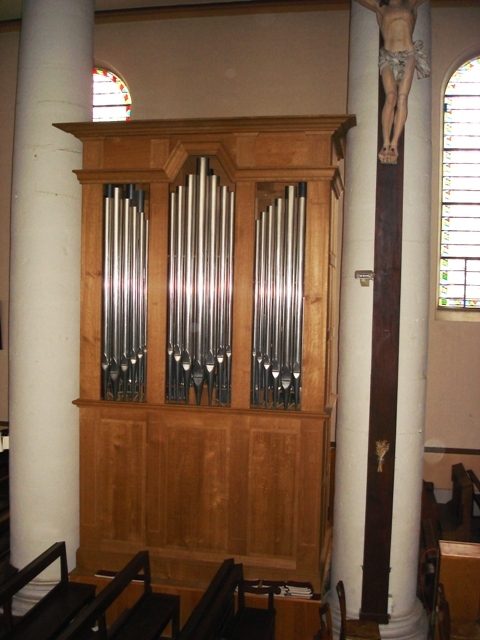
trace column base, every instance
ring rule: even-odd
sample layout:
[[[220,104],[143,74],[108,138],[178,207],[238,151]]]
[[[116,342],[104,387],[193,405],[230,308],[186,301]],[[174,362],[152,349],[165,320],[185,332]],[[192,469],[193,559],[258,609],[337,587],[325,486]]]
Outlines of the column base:
[[[12,612],[14,616],[22,616],[26,613],[46,595],[54,587],[58,584],[58,581],[32,581],[16,595],[13,597],[12,604]]]
[[[398,616],[393,615],[388,625],[380,625],[380,633],[382,640],[427,640],[428,636],[428,620],[427,615],[420,601],[416,600],[414,608],[412,612],[406,615]],[[324,600],[330,603],[332,618],[334,640],[338,640],[339,636],[341,616],[336,595],[333,591],[326,594]]]

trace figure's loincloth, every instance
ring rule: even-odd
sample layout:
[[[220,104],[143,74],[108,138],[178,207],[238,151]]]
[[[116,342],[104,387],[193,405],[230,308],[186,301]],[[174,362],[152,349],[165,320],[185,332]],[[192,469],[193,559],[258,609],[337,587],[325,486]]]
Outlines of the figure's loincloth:
[[[410,57],[415,56],[415,65],[418,78],[424,78],[430,76],[430,68],[427,59],[426,52],[423,51],[423,42],[419,40],[414,43],[414,50],[410,51],[405,51],[391,52],[384,48],[380,48],[379,59],[379,70],[381,75],[384,68],[388,66],[392,69],[395,81],[399,82],[404,78],[407,62]]]

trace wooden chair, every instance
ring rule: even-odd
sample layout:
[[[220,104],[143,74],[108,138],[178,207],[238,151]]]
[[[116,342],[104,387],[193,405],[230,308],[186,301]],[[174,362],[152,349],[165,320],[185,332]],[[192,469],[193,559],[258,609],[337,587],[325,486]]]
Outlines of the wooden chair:
[[[336,589],[339,600],[341,619],[341,627],[339,640],[355,639],[372,640],[381,640],[378,623],[375,621],[352,619],[346,619],[346,602],[344,586],[341,580],[337,583]]]
[[[319,608],[320,626],[319,630],[315,636],[314,635],[314,640],[333,640],[332,629],[332,621],[331,616],[330,607],[328,603],[323,603]]]
[[[275,636],[275,620],[276,612],[274,606],[274,598],[275,586],[255,587],[249,584],[245,581],[241,580],[238,586],[238,609],[233,621],[233,629],[230,636],[231,640],[274,640]],[[250,607],[245,605],[245,593],[268,596],[267,607],[265,608]]]
[[[439,640],[480,640],[480,626],[476,620],[452,620],[450,616],[450,610],[448,601],[446,598],[443,584],[439,583],[437,594],[437,624]]]

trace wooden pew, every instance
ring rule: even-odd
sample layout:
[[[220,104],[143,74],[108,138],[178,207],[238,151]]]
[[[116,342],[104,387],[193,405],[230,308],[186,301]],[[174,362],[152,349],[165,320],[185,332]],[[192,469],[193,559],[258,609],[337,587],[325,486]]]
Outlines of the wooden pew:
[[[148,551],[140,551],[129,562],[96,597],[73,621],[69,626],[56,640],[87,640],[95,638],[101,640],[156,640],[171,621],[172,639],[176,639],[179,631],[179,620],[180,600],[178,595],[152,593],[149,557]],[[143,575],[144,591],[132,608],[126,610],[107,628],[106,611],[125,590],[132,581],[139,578],[139,574]],[[92,631],[92,627],[98,623],[98,631]]]
[[[275,586],[263,588],[259,590],[253,589],[243,582],[243,565],[234,563],[234,559],[228,559],[223,562],[200,600],[185,623],[179,635],[178,640],[215,640],[221,638],[227,640],[273,640],[274,636],[275,612],[273,601]],[[245,607],[244,592],[251,592],[268,596],[268,608]],[[235,592],[238,586],[239,595],[237,611],[235,613]]]
[[[83,608],[95,598],[95,585],[69,581],[67,564],[65,542],[57,542],[25,567],[6,580],[0,587],[0,605],[4,610],[4,627],[6,631],[2,638],[6,640],[49,640],[56,637]],[[11,613],[12,598],[48,567],[59,559],[61,573],[60,582],[25,614],[21,618],[13,620]]]
[[[472,483],[479,493],[473,493],[473,499],[479,508],[480,508],[480,481],[473,470],[468,470],[467,473]]]
[[[439,519],[441,513],[440,506],[437,502],[434,492],[434,483],[423,480],[422,487],[421,515],[422,520],[429,519]]]
[[[441,534],[441,538],[447,540],[468,542],[470,538],[472,520],[473,500],[473,484],[462,463],[452,465],[452,499],[442,508],[440,520]]]

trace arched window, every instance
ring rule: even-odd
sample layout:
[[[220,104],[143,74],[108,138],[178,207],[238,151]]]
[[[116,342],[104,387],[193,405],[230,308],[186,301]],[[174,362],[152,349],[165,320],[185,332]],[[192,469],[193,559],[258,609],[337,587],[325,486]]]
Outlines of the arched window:
[[[131,112],[131,97],[128,89],[123,81],[117,76],[111,72],[100,68],[94,68],[93,73],[93,121],[126,121],[130,120]]]
[[[475,57],[459,67],[451,77],[445,90],[444,103],[442,213],[440,269],[438,304],[440,308],[475,309],[480,310],[480,57]]]

